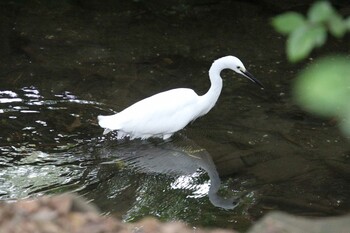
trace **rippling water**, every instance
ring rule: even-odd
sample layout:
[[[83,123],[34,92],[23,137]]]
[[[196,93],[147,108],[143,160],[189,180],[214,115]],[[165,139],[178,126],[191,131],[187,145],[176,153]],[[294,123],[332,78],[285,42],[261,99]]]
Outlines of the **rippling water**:
[[[66,92],[59,94],[52,93],[44,97],[37,88],[33,86],[21,88],[15,91],[5,90],[0,92],[0,99],[3,118],[2,144],[1,149],[2,154],[1,161],[2,169],[0,173],[1,181],[1,199],[13,199],[52,193],[71,192],[79,192],[90,199],[94,199],[105,211],[115,213],[123,213],[125,220],[131,220],[136,219],[144,214],[154,214],[164,218],[180,218],[178,203],[186,204],[190,200],[200,200],[201,205],[208,201],[214,206],[224,209],[233,209],[239,198],[238,193],[218,194],[221,182],[214,163],[209,153],[187,137],[180,134],[168,141],[156,140],[141,141],[137,140],[131,141],[127,140],[117,141],[113,135],[108,137],[99,137],[101,129],[97,127],[95,118],[88,118],[92,112],[95,117],[105,106],[101,103],[80,99],[72,93]],[[168,213],[173,206],[175,213]],[[115,206],[111,206],[111,201],[115,202]],[[157,187],[157,191],[152,190]]]
[[[80,165],[79,158],[69,154],[69,150],[77,146],[83,142],[88,134],[84,134],[75,130],[78,127],[83,127],[82,109],[81,106],[86,106],[84,111],[89,111],[88,108],[97,108],[100,104],[90,101],[80,100],[75,96],[68,92],[60,94],[54,94],[44,97],[40,90],[33,86],[21,88],[17,90],[8,90],[0,91],[0,99],[2,115],[1,152],[1,163],[3,167],[1,171],[2,186],[1,191],[2,198],[13,198],[24,197],[50,188],[72,183],[77,180],[82,169]],[[86,123],[90,120],[86,118]]]

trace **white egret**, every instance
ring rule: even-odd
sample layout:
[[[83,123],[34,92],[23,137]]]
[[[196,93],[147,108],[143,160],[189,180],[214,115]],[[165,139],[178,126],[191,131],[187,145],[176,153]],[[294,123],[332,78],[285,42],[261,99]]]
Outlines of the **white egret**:
[[[211,84],[210,88],[207,93],[201,96],[197,95],[192,89],[186,88],[178,88],[159,93],[144,99],[130,106],[117,114],[106,116],[98,115],[98,122],[101,127],[105,129],[103,134],[106,134],[114,130],[118,130],[117,138],[120,139],[125,137],[146,139],[152,137],[158,137],[164,140],[168,139],[176,132],[184,128],[190,122],[208,113],[214,106],[222,90],[222,79],[220,75],[221,71],[225,69],[230,69],[254,82],[262,87],[262,84],[248,72],[241,61],[237,57],[231,56],[225,56],[214,61],[209,70],[209,77]]]

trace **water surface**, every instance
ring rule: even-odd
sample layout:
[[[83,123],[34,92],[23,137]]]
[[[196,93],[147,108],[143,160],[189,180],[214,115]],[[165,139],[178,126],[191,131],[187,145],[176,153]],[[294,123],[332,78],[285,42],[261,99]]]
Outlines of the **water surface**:
[[[284,39],[275,34],[269,25],[269,18],[285,8],[276,4],[270,6],[239,2],[173,3],[160,5],[153,1],[135,1],[127,3],[108,1],[103,4],[92,1],[65,1],[61,3],[36,1],[24,3],[19,1],[14,3],[2,3],[1,26],[0,117],[1,124],[0,141],[0,199],[5,200],[74,191],[93,201],[104,213],[117,216],[129,222],[150,215],[166,220],[183,220],[195,226],[228,227],[244,230],[265,213],[272,210],[281,210],[303,215],[327,216],[345,213],[349,210],[349,141],[341,135],[333,119],[321,119],[304,112],[295,105],[289,93],[294,76],[304,64],[290,66],[284,59]],[[95,118],[100,114],[112,114],[143,98],[161,91],[178,87],[194,88],[201,95],[210,87],[207,72],[213,59],[232,53],[241,58],[247,68],[267,87],[263,91],[247,80],[227,71],[222,72],[224,79],[224,88],[216,106],[209,114],[191,124],[168,141],[154,140],[116,141],[113,135],[104,137]],[[349,49],[336,43],[331,45],[332,51],[344,51]]]

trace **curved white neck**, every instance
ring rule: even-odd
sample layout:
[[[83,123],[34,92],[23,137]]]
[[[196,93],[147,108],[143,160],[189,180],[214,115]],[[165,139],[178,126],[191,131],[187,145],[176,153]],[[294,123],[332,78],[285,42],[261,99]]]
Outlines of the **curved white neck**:
[[[221,60],[224,58],[220,58],[222,59],[215,60],[209,70],[209,77],[211,84],[210,88],[207,93],[202,96],[201,97],[203,101],[203,114],[206,114],[212,108],[213,108],[219,97],[222,89],[223,84],[221,83],[223,82],[221,77],[220,74],[222,70],[228,68]]]

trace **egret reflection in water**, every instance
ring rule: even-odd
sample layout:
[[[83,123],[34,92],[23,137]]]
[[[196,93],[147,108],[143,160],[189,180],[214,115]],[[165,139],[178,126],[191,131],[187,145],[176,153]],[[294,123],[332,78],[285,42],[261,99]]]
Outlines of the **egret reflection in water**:
[[[215,165],[210,155],[205,149],[200,147],[187,138],[182,137],[179,139],[165,142],[143,141],[136,140],[119,143],[114,141],[103,148],[104,156],[113,157],[129,166],[132,166],[136,171],[151,174],[163,174],[175,176],[190,176],[195,174],[199,169],[203,169],[208,175],[210,180],[210,184],[208,192],[208,196],[211,203],[215,206],[227,209],[233,209],[237,203],[235,198],[224,198],[218,194],[221,185],[221,181]]]

